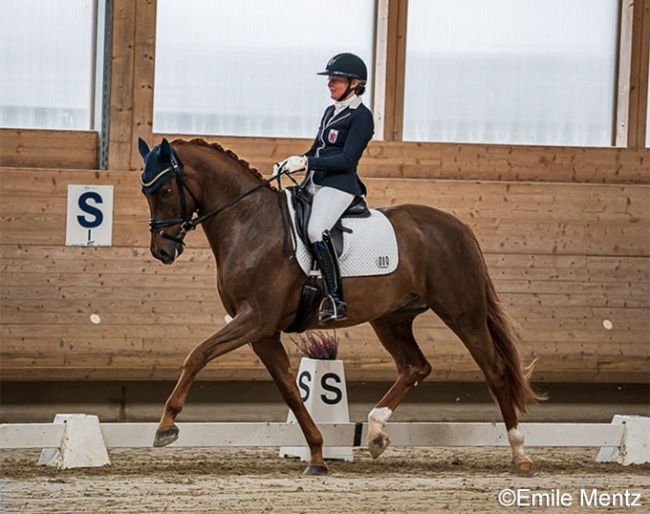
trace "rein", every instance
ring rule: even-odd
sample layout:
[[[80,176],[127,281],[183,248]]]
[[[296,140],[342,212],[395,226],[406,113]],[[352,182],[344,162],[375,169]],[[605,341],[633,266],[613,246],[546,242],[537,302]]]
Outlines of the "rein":
[[[186,234],[194,230],[199,225],[208,219],[217,215],[224,210],[236,204],[253,193],[266,186],[277,179],[279,184],[282,175],[290,176],[289,172],[283,169],[276,175],[269,179],[265,179],[259,184],[226,203],[201,216],[192,217],[196,212],[198,208],[198,199],[186,183],[182,169],[172,154],[170,162],[175,177],[179,192],[179,198],[181,210],[181,218],[171,218],[159,219],[151,218],[149,221],[149,228],[152,233],[158,231],[162,237],[173,241],[180,245],[184,245],[184,238]],[[184,192],[186,189],[194,201],[195,205],[195,209],[189,213]],[[175,225],[180,225],[180,232],[174,236],[166,233],[161,229]],[[169,170],[169,168],[161,173]],[[293,177],[289,177],[294,181]]]

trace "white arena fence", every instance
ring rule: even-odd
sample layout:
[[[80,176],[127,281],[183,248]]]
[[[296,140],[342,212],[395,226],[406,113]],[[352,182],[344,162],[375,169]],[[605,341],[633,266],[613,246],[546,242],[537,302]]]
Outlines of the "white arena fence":
[[[0,449],[43,449],[39,463],[66,468],[110,465],[107,449],[152,447],[157,423],[100,423],[97,416],[81,414],[58,414],[53,423],[0,424]],[[650,418],[641,416],[625,416],[615,415],[611,423],[521,423],[527,447],[592,447],[601,449],[596,460],[600,462],[618,462],[624,465],[650,462]],[[178,423],[180,437],[170,447],[290,447],[307,446],[298,424],[276,422],[234,423]],[[507,433],[503,423],[394,422],[387,426],[392,446],[429,447],[473,447],[508,446]],[[318,423],[327,446],[354,448],[366,446],[367,423]]]

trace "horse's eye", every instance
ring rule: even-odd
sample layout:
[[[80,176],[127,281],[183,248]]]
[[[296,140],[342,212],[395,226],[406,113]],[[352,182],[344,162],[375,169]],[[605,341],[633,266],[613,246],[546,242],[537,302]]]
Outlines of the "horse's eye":
[[[172,195],[172,191],[171,188],[165,188],[161,190],[161,196],[167,198],[171,196]]]

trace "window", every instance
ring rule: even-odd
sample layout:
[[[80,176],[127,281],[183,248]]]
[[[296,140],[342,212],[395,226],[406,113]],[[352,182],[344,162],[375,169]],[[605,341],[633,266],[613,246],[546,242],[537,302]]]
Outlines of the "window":
[[[161,133],[280,137],[314,137],[322,112],[331,101],[326,86],[326,78],[316,75],[336,53],[347,51],[355,53],[364,59],[371,73],[372,69],[374,14],[374,0],[307,2],[300,0],[249,0],[242,2],[227,0],[158,0],[154,101],[154,132]],[[370,106],[370,99],[363,99]]]
[[[96,0],[63,1],[59,0],[1,0],[0,5],[0,126],[18,128],[39,128],[88,130],[92,128],[93,120],[95,57],[95,38]]]
[[[422,141],[611,146],[614,112],[618,15],[618,0],[434,0],[409,0],[408,19],[404,119],[404,140]]]

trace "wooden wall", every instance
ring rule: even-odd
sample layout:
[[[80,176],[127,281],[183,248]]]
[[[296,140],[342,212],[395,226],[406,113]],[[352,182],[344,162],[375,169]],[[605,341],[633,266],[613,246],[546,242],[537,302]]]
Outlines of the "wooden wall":
[[[91,169],[97,167],[98,157],[98,133],[90,131],[64,131],[16,129],[0,128],[0,167],[86,169]]]
[[[149,256],[146,203],[140,195],[137,172],[0,169],[1,189],[0,293],[2,297],[1,358],[3,380],[74,379],[175,379],[187,351],[222,325],[224,313],[215,293],[215,263],[200,231],[188,237],[188,250],[173,267],[163,266]],[[650,186],[637,184],[581,184],[491,181],[367,178],[372,206],[412,202],[433,205],[452,212],[472,226],[480,240],[499,293],[526,332],[524,351],[527,358],[539,358],[535,379],[556,381],[639,382],[648,381],[649,341]],[[113,247],[107,248],[64,247],[67,184],[114,184],[115,190]],[[418,320],[416,334],[434,369],[434,380],[479,380],[479,371],[460,342],[430,313]],[[367,325],[340,331],[347,376],[352,380],[388,380],[394,376],[393,364]],[[213,363],[200,376],[204,379],[264,379],[268,376],[247,346]],[[289,338],[284,337],[295,363],[299,358]],[[91,313],[102,317],[99,325],[90,323]],[[602,321],[610,320],[614,328],[607,330]]]
[[[412,143],[401,141],[401,119],[404,96],[405,35],[408,0],[388,0],[386,56],[387,82],[383,141],[373,141],[362,160],[361,173],[369,185],[371,205],[413,202],[436,206],[455,213],[476,230],[501,297],[527,332],[524,350],[528,358],[539,357],[536,380],[594,382],[649,382],[650,152],[645,146],[650,35],[650,0],[622,2],[623,19],[628,20],[619,57],[616,147],[594,148],[464,144]],[[0,128],[0,380],[175,379],[186,352],[223,323],[223,312],[216,295],[213,259],[200,232],[191,235],[187,253],[171,268],[160,265],[148,255],[147,212],[138,188],[138,136],[154,144],[164,135],[152,133],[156,0],[113,0],[111,56],[110,123],[103,137],[108,149],[108,171],[98,171],[100,138],[97,133]],[[113,184],[115,188],[114,241],[111,248],[81,248],[64,246],[67,184]],[[436,380],[479,380],[479,372],[460,343],[433,315],[422,315],[416,333],[432,363]],[[392,379],[394,367],[366,325],[341,332],[347,376],[353,380]],[[306,150],[306,139],[212,137],[268,174],[274,161]],[[268,379],[250,350],[245,347],[211,365],[200,376],[204,379]],[[101,315],[101,325],[89,323],[92,313]],[[603,327],[604,319],[613,322],[611,331]],[[299,357],[287,338],[294,362]]]

